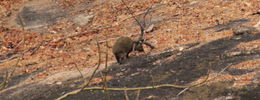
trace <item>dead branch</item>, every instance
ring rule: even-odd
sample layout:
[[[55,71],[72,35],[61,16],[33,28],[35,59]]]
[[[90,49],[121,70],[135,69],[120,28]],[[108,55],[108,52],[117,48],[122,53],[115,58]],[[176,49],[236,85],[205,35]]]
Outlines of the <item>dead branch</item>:
[[[90,82],[99,68],[101,63],[101,53],[100,46],[98,42],[98,38],[96,36],[97,49],[98,47],[98,53],[99,57],[97,58],[99,58],[98,62],[98,66],[97,67],[92,74],[87,84],[85,84],[82,88],[82,90],[90,84]]]
[[[127,90],[124,90],[125,100],[130,100],[127,93]]]
[[[143,29],[144,31],[144,28],[140,21],[138,21],[136,17],[135,17],[133,12],[131,10],[127,5],[124,0],[122,0],[120,1],[124,4],[131,15],[132,18],[136,21],[139,26],[142,32]]]
[[[8,83],[10,82],[13,75],[20,61],[23,57],[23,53],[22,56],[21,55],[19,59],[18,59],[13,67],[12,72],[11,70],[10,75],[8,71],[7,71],[4,79],[2,83],[1,81],[0,87],[0,90],[5,89],[3,88],[7,87]]]
[[[218,72],[216,76],[212,78],[207,80],[206,82],[208,82],[216,78],[227,69],[231,66],[227,66],[224,68],[219,72]]]
[[[3,89],[7,86],[8,82],[9,75],[7,70],[6,73],[3,79],[4,79],[2,83],[1,81],[0,88],[1,91]]]
[[[18,19],[21,24],[22,30],[24,30],[24,26],[25,24],[23,20],[22,21],[21,13],[18,14]]]
[[[206,83],[205,82],[208,78],[207,76],[204,81],[200,83],[192,85],[184,86],[180,85],[168,84],[164,84],[153,86],[140,87],[128,88],[107,88],[107,90],[114,91],[123,91],[125,90],[130,91],[143,90],[154,89],[166,87],[177,88],[185,88],[199,85],[200,84]],[[84,90],[103,90],[103,87],[90,87],[88,88],[84,88]]]
[[[191,88],[189,87],[186,88],[182,90],[182,91],[177,94],[177,97],[189,89]]]
[[[145,11],[137,12],[134,16],[134,17],[142,15],[146,13],[147,11],[146,9]],[[114,25],[121,25],[119,23],[123,22],[133,17],[131,16],[128,17],[123,19],[116,24]],[[150,12],[152,12],[160,8],[161,7],[154,7],[156,8],[151,8]]]
[[[107,61],[108,63],[108,50],[109,46],[108,48],[108,43],[106,40],[106,51],[105,64],[105,73],[104,71],[105,76],[103,76],[103,82],[104,84],[103,85],[105,93],[108,99],[109,100],[110,100],[110,95],[108,90],[107,89],[107,81],[106,77],[108,74],[108,66]],[[107,36],[106,34],[106,38],[107,40]],[[98,44],[98,41],[97,42]]]
[[[120,1],[124,4],[122,5],[125,5],[127,9],[131,15],[131,16],[137,23],[140,28],[140,35],[137,40],[137,42],[145,43],[143,42],[145,42],[144,35],[145,31],[146,23],[145,19],[146,17],[150,12],[150,10],[151,10],[153,5],[152,5],[148,8],[144,14],[143,18],[143,22],[142,22],[138,20],[137,19],[134,15],[133,11],[129,8],[124,0],[122,0]],[[150,47],[150,48],[154,48],[155,47],[150,44],[146,42],[146,45]],[[161,0],[160,1],[161,3]]]
[[[205,83],[210,81],[216,78],[227,69],[231,66],[226,66],[226,67],[222,69],[222,70],[218,72],[216,76],[205,81]],[[182,90],[182,91],[177,94],[177,96],[181,95],[183,93],[192,87],[188,87]],[[210,67],[210,69],[211,69],[211,68]]]
[[[141,90],[137,90],[137,95],[135,100],[139,100]]]
[[[100,79],[102,79],[103,87],[104,92],[108,100],[112,100],[110,98],[109,90],[108,92],[107,88],[106,75],[104,76],[101,71],[100,74],[102,78]]]
[[[76,63],[73,63],[73,64],[76,68],[80,74],[82,78],[84,83],[86,83],[86,81],[83,74],[82,73],[78,67]]]
[[[197,86],[203,84],[208,80],[209,76],[210,69],[209,71],[208,69],[208,74],[204,80],[202,82],[195,84],[184,86],[186,85],[180,85],[168,84],[164,84],[153,86],[140,87],[128,88],[105,88],[109,91],[129,91],[144,90],[154,89],[166,87],[177,88],[184,88]],[[54,100],[60,100],[65,98],[70,95],[74,95],[77,94],[83,90],[104,90],[104,88],[102,87],[88,87],[90,88],[83,87],[85,88],[78,89],[71,92],[67,93],[64,95]]]

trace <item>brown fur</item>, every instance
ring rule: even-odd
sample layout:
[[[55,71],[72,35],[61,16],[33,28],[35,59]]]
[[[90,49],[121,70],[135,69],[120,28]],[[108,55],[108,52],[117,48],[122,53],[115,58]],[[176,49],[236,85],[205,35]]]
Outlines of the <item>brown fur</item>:
[[[125,59],[129,57],[129,53],[133,51],[133,48],[135,52],[136,51],[143,52],[144,50],[142,44],[138,42],[132,40],[131,38],[127,37],[121,37],[118,39],[117,40],[113,46],[113,53],[118,63],[121,64],[123,59]]]

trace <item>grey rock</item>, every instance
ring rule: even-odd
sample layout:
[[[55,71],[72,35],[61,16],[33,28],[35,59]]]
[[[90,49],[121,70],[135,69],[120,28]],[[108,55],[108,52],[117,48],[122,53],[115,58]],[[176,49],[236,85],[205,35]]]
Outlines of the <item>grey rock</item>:
[[[80,25],[85,25],[89,24],[92,20],[94,16],[90,14],[87,14],[83,13],[85,14],[80,14],[74,17],[73,22]]]

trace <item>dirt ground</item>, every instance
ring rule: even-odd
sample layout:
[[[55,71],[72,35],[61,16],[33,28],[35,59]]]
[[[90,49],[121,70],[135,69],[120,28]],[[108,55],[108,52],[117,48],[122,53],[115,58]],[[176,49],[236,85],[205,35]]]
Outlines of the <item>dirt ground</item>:
[[[109,97],[103,90],[87,90],[65,98],[65,100],[108,100],[125,100],[127,95],[130,100],[136,99],[137,100],[256,100],[260,98],[260,90],[259,86],[260,78],[260,32],[254,32],[250,34],[234,35],[232,29],[237,26],[242,25],[260,28],[260,4],[259,0],[124,0],[137,19],[146,23],[152,30],[144,34],[147,41],[157,48],[151,49],[145,45],[145,53],[131,53],[130,58],[123,61],[121,65],[117,64],[112,52],[111,48],[116,39],[121,36],[128,36],[136,40],[139,35],[140,30],[138,25],[125,5],[119,0],[1,0],[0,6],[0,82],[4,81],[6,73],[10,74],[14,69],[14,72],[7,86],[0,91],[0,100],[53,100],[67,93],[82,87],[84,82],[81,75],[77,69],[78,68],[87,80],[98,65],[99,57],[97,42],[100,44],[101,51],[101,66],[91,82],[90,87],[95,86],[103,86],[101,73],[104,72],[106,59],[106,52],[108,52],[108,65],[107,86],[116,88],[135,87],[144,87],[164,84],[187,85],[201,83],[208,75],[208,81],[198,86],[192,87],[188,89],[168,87],[136,91],[108,91]],[[150,8],[152,8],[146,17],[143,20],[143,14]]]

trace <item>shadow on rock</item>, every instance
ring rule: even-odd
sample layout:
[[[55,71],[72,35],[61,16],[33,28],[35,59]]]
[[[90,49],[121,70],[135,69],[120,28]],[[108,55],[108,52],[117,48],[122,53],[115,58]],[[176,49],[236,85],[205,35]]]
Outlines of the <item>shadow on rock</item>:
[[[198,48],[188,51],[181,52],[181,55],[179,55],[175,58],[170,61],[163,63],[154,63],[178,53],[178,51],[167,52],[156,55],[151,56],[149,55],[132,57],[126,61],[124,65],[119,65],[115,64],[110,67],[109,75],[116,77],[108,82],[109,87],[136,87],[149,86],[163,84],[173,84],[184,85],[191,82],[196,80],[201,77],[206,75],[209,68],[217,72],[228,66],[232,65],[237,64],[244,61],[258,59],[260,58],[260,54],[259,50],[254,53],[245,54],[236,56],[226,56],[225,53],[231,50],[236,46],[242,42],[248,42],[260,39],[260,34],[253,35],[245,35],[241,36],[241,39],[234,39],[234,37],[223,38],[215,41],[213,41]],[[142,90],[140,94],[140,98],[141,100],[150,98],[158,100],[165,99],[171,99],[176,98],[176,96],[182,89],[170,88],[160,88],[158,89],[146,90]],[[107,99],[106,95],[101,91],[85,91],[73,96],[69,97],[65,100],[77,99],[78,100],[82,100],[86,97],[90,99],[98,99],[103,100]],[[112,100],[120,100],[125,99],[124,91],[109,91]],[[250,71],[244,71],[233,69],[228,73],[241,74],[245,74]],[[130,99],[135,99],[136,95],[136,91],[129,91],[128,95]],[[102,86],[102,83],[96,85]],[[119,72],[122,75],[118,76]]]
[[[213,41],[209,43],[193,49],[181,52],[179,51],[170,51],[155,55],[148,55],[134,56],[124,61],[124,64],[120,65],[116,64],[112,64],[109,68],[109,75],[114,77],[113,79],[108,81],[108,87],[140,87],[157,85],[162,84],[170,84],[185,85],[194,81],[201,77],[205,76],[209,68],[217,72],[228,66],[240,63],[241,62],[260,58],[260,52],[259,50],[252,53],[240,55],[232,56],[228,56],[224,53],[231,51],[236,46],[242,42],[248,42],[260,39],[260,33],[253,35],[245,35],[241,36],[241,39],[234,39],[234,37],[223,38],[218,40]],[[72,88],[68,86],[71,82],[66,82],[61,85],[47,85],[43,86],[40,84],[33,84],[23,87],[8,90],[0,94],[1,99],[3,97],[7,100],[50,100],[54,99],[69,91],[72,91]],[[177,99],[176,95],[183,89],[171,88],[159,88],[157,89],[145,90],[141,90],[139,99],[143,100],[148,99],[158,100],[167,99]],[[107,98],[104,92],[99,90],[97,91],[84,91],[72,96],[70,96],[64,100],[106,100]],[[112,100],[121,100],[125,99],[125,95],[123,91],[109,91],[110,96]],[[237,74],[242,75],[251,71],[244,70],[231,69],[226,71],[230,74]],[[128,91],[127,93],[130,99],[135,99],[137,92],[135,91]],[[166,61],[161,61],[172,56],[176,57]],[[94,84],[91,86],[102,86],[103,82],[98,84]]]
[[[208,27],[201,30],[208,30],[215,29],[215,32],[220,32],[226,30],[228,30],[235,27],[236,26],[242,25],[248,22],[250,22],[250,20],[248,19],[238,19],[236,20],[232,20],[227,23],[223,24],[216,25],[212,27]]]

